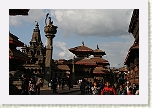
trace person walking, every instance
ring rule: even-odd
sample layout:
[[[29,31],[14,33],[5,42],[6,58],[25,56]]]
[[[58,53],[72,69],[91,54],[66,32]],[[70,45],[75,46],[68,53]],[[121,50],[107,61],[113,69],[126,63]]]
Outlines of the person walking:
[[[55,75],[52,80],[53,92],[53,93],[57,93],[57,77]]]
[[[65,83],[65,78],[62,78],[61,82],[62,86],[62,90],[63,90]]]
[[[36,92],[39,96],[40,94],[40,88],[42,85],[42,79],[40,78],[38,78],[36,85]]]
[[[86,93],[89,94],[89,90],[90,84],[89,86],[89,81],[87,81],[87,83],[86,87],[87,85],[86,89]]]
[[[135,95],[137,88],[135,83],[133,83],[132,86],[132,91],[133,95]]]
[[[89,87],[89,93],[93,94],[92,93],[92,89],[91,89],[93,86],[92,82],[90,80]]]
[[[71,85],[71,80],[69,76],[67,78],[67,85],[70,91]]]
[[[37,90],[36,86],[36,82],[34,77],[30,77],[29,85],[28,90],[30,95],[36,95],[36,88]]]
[[[108,82],[107,80],[106,85],[101,92],[101,95],[116,95],[116,92],[113,87],[111,87],[109,80]]]
[[[61,87],[62,82],[61,84],[62,81],[62,78],[60,76],[58,79],[58,84],[59,90]]]

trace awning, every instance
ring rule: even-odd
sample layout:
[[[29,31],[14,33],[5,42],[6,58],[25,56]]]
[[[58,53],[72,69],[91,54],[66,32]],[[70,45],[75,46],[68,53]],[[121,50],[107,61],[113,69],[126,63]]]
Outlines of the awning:
[[[16,59],[23,60],[24,61],[29,60],[28,56],[18,50],[14,49],[9,49],[9,58],[12,59]]]
[[[28,15],[28,13],[30,9],[9,9],[9,15]]]
[[[17,46],[18,47],[23,47],[24,45],[24,43],[18,40],[18,37],[13,34],[9,32],[9,44],[13,44]]]
[[[93,71],[94,74],[105,74],[107,73],[100,71],[102,72],[97,72]]]
[[[13,44],[17,46],[18,47],[23,47],[24,45],[25,44],[20,41],[9,40],[9,44]]]
[[[66,71],[66,74],[70,74],[70,72],[68,71]]]
[[[62,64],[64,65],[60,65],[56,66],[59,68],[57,69],[64,70],[70,70],[70,68],[66,65]]]

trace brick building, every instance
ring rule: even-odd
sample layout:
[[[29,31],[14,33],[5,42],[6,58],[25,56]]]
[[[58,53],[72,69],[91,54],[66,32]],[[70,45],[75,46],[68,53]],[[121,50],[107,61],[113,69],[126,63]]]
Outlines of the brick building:
[[[132,83],[136,83],[139,84],[139,9],[134,9],[133,12],[130,23],[128,31],[130,34],[131,32],[134,38],[135,39],[133,44],[130,48],[126,58],[124,62],[125,66],[126,64],[129,72],[128,76],[128,80]]]

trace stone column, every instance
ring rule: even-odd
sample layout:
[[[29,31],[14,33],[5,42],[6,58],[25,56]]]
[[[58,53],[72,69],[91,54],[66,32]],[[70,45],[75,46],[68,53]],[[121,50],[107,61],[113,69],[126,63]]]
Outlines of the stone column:
[[[50,81],[52,77],[52,72],[51,68],[52,64],[52,56],[53,48],[52,43],[53,45],[52,41],[53,43],[53,38],[56,36],[51,34],[46,34],[47,39],[46,52],[45,65],[45,73],[47,77],[46,80]]]
[[[48,17],[49,13],[46,15],[45,23],[46,25],[44,28],[45,35],[47,38],[46,51],[45,66],[45,79],[44,83],[48,83],[48,80],[49,82],[52,78],[52,73],[53,75],[52,70],[52,60],[53,46],[53,37],[54,39],[56,32],[57,34],[57,30],[55,30],[59,27],[53,25],[53,21],[51,21],[51,17],[49,17],[49,22],[47,25],[46,21]]]
[[[75,81],[75,65],[74,60],[75,62],[75,57],[73,57],[72,62],[72,70],[71,77],[72,87],[74,85]]]

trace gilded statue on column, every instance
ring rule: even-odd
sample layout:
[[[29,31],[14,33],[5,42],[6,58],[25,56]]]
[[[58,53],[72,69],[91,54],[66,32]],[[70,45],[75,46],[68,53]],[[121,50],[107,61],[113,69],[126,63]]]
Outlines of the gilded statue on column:
[[[51,21],[51,17],[47,17],[49,16],[49,13],[47,13],[45,20],[45,24],[44,31],[47,35],[48,33],[51,34],[56,34],[57,33],[57,29],[58,27],[53,25],[53,21]],[[49,23],[47,25],[47,19],[49,19]]]

